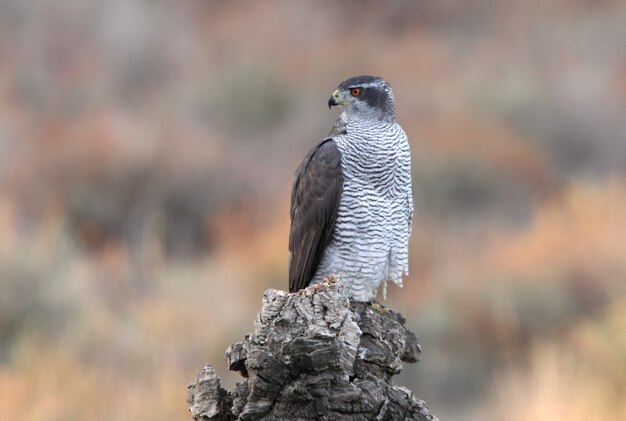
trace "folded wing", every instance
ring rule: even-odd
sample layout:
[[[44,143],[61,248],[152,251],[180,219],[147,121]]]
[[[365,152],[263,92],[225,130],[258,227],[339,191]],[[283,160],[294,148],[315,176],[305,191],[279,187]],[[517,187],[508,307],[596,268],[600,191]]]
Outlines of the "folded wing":
[[[314,276],[325,249],[332,236],[343,188],[344,179],[341,168],[341,153],[332,139],[326,139],[314,147],[306,156],[296,172],[291,197],[291,225],[289,241],[290,258],[289,263],[289,292],[295,292],[307,286]]]

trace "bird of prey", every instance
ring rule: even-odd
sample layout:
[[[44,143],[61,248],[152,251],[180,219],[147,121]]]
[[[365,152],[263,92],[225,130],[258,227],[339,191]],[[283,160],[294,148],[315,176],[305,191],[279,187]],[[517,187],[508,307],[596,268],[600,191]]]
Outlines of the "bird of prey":
[[[289,241],[289,291],[293,292],[320,282],[333,273],[338,275],[350,298],[357,301],[370,301],[374,299],[381,284],[385,295],[387,280],[402,286],[402,274],[408,275],[408,247],[413,209],[410,152],[406,134],[396,121],[394,99],[390,85],[380,77],[362,75],[350,78],[340,83],[329,99],[328,106],[341,106],[343,110],[328,135],[308,152],[296,172],[291,195],[291,225]]]

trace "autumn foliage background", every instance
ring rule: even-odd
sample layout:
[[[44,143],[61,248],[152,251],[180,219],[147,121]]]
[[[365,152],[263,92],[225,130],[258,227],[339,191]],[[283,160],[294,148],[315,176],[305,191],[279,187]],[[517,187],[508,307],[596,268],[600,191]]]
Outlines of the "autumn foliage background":
[[[328,131],[338,112],[326,108],[327,98],[341,80],[362,73],[384,76],[394,87],[399,120],[409,137],[412,150],[416,210],[411,245],[411,273],[402,290],[391,286],[386,304],[407,316],[407,325],[420,336],[424,356],[418,365],[407,366],[398,381],[412,389],[441,419],[548,420],[626,420],[626,3],[616,0],[440,1],[193,1],[91,0],[33,2],[0,0],[0,420],[187,420],[186,386],[205,363],[212,362],[228,388],[237,380],[222,363],[224,348],[250,331],[265,288],[286,288],[289,191],[294,171],[304,153]]]

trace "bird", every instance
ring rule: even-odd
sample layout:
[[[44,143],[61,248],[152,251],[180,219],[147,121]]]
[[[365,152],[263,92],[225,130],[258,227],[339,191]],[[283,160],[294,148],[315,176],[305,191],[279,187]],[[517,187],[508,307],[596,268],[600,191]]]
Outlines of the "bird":
[[[408,275],[408,244],[412,226],[413,204],[410,149],[406,134],[396,120],[393,92],[388,82],[377,76],[362,75],[352,77],[340,83],[328,100],[329,109],[333,106],[341,107],[342,111],[328,134],[307,153],[295,173],[291,194],[288,275],[290,292],[296,292],[308,286],[318,284],[331,275],[337,275],[348,297],[353,301],[371,302],[376,296],[381,285],[386,299],[386,286],[389,281],[402,287],[403,275]]]

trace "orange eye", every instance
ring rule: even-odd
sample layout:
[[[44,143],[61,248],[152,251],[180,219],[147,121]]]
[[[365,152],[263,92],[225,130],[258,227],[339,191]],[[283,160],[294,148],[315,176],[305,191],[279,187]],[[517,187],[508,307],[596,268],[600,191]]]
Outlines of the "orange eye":
[[[361,90],[358,88],[355,88],[351,89],[351,92],[352,96],[356,96],[355,97],[360,95],[361,94]]]

